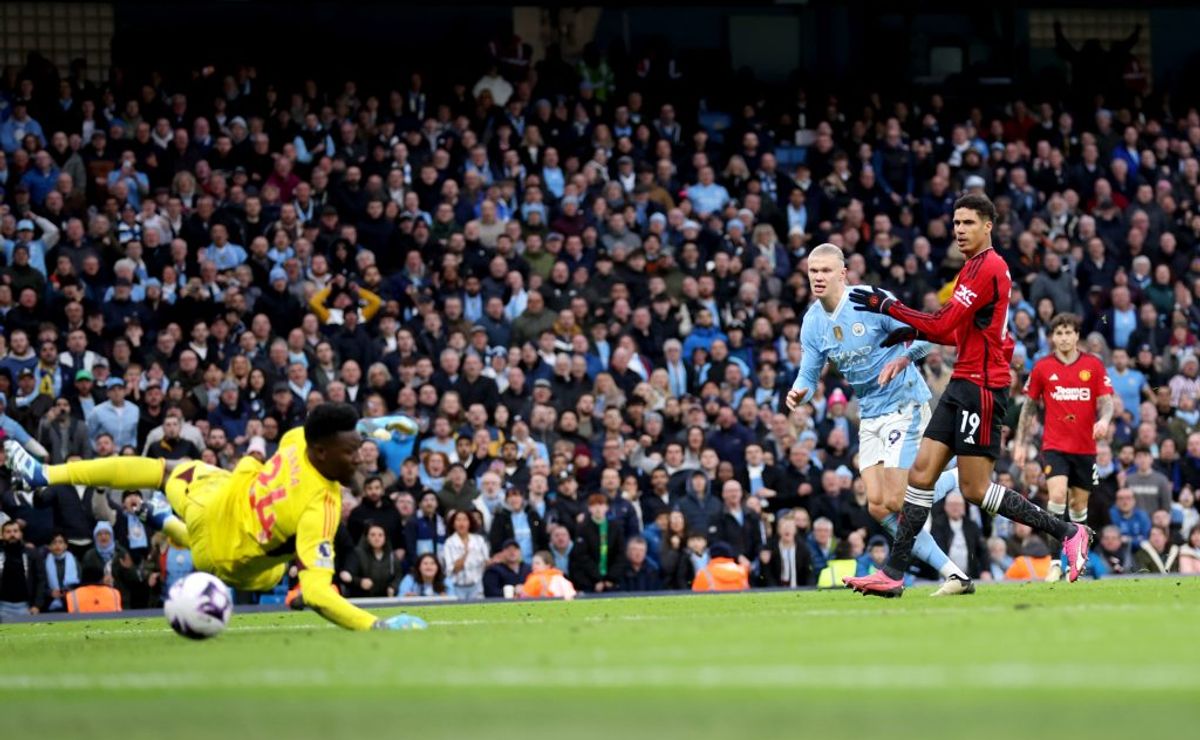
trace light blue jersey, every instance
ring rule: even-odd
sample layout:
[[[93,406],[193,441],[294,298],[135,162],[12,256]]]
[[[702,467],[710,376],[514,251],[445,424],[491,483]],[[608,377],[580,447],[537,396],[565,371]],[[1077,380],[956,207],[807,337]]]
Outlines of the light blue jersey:
[[[890,332],[905,325],[889,316],[853,310],[848,300],[850,292],[859,288],[848,286],[833,313],[828,313],[818,300],[810,306],[804,318],[800,336],[803,353],[800,370],[792,389],[809,389],[808,398],[812,397],[826,361],[832,362],[852,387],[860,403],[861,418],[874,418],[900,410],[906,406],[923,404],[931,399],[931,393],[915,366],[911,364],[885,386],[880,386],[878,381],[883,368],[894,359],[906,355],[914,361],[927,355],[932,346],[925,342],[915,342],[908,349],[902,344],[883,349],[879,346]]]

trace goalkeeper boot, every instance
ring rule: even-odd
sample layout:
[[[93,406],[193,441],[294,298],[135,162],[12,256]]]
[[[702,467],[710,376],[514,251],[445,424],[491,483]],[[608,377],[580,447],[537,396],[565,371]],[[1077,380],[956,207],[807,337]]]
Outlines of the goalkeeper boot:
[[[19,487],[38,489],[49,485],[43,465],[24,449],[23,445],[12,439],[6,439],[3,444],[6,455],[6,464],[12,473],[13,481]]]

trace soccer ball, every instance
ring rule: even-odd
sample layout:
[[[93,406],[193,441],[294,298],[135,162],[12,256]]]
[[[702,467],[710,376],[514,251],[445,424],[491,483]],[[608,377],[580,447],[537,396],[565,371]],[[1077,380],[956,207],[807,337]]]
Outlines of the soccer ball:
[[[232,604],[227,587],[216,577],[206,573],[196,572],[186,576],[171,587],[164,608],[164,615],[172,628],[178,635],[197,640],[211,638],[225,630],[232,614]]]

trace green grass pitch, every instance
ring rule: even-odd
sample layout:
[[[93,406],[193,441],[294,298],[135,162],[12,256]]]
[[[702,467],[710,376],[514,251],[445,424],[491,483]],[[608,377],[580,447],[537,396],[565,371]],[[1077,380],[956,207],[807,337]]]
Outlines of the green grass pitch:
[[[1193,736],[1200,724],[1200,579],[1169,578],[983,587],[976,596],[937,600],[925,589],[911,590],[900,600],[867,599],[842,591],[449,606],[411,609],[432,624],[426,632],[353,634],[329,627],[313,614],[236,615],[227,633],[206,643],[178,639],[159,618],[0,627],[0,715],[6,728],[28,738],[113,738],[171,740],[253,738],[600,738],[614,740],[637,737],[746,738],[1120,738]]]

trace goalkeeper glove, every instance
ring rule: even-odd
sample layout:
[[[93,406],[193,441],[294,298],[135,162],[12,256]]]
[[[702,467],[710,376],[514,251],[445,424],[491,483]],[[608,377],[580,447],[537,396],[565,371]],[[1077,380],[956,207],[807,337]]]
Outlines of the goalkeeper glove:
[[[402,415],[395,415],[359,420],[357,428],[362,437],[371,437],[385,441],[390,440],[393,432],[398,432],[403,435],[413,436],[419,432],[419,427],[416,421],[409,417]]]
[[[894,330],[887,335],[881,343],[881,348],[888,348],[898,344],[906,344],[913,341],[926,339],[924,335],[914,328],[905,326]]]
[[[403,613],[386,619],[377,620],[371,628],[379,630],[399,631],[422,630],[427,629],[428,625],[424,620],[418,617]]]
[[[850,291],[849,301],[854,304],[856,310],[887,315],[892,304],[896,303],[897,299],[886,291],[873,287]]]

